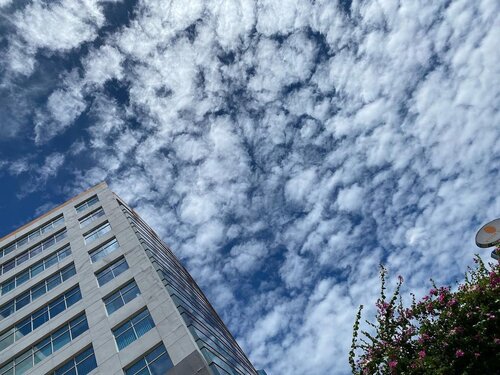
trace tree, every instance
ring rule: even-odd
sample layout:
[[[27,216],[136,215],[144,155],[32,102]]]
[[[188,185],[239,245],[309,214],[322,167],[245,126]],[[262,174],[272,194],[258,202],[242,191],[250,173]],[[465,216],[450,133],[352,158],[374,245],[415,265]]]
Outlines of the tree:
[[[400,289],[404,279],[400,276],[395,290],[390,299],[386,298],[386,269],[381,265],[381,294],[376,304],[377,310],[374,323],[365,321],[373,328],[373,332],[361,331],[363,337],[359,337],[362,306],[360,306],[353,328],[353,337],[349,360],[354,374],[475,374],[500,374],[500,263],[489,265],[491,270],[487,269],[480,257],[475,256],[475,268],[469,268],[465,275],[465,279],[454,293],[447,287],[437,287],[431,279],[433,287],[418,303],[414,295],[410,308],[404,308],[400,295]]]

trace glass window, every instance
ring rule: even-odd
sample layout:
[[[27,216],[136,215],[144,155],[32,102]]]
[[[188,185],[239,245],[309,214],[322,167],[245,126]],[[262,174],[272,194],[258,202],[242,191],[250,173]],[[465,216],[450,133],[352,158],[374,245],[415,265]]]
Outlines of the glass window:
[[[83,212],[83,211],[97,203],[99,200],[97,196],[94,196],[92,197],[80,204],[74,207],[76,208],[77,213]]]
[[[16,324],[13,328],[8,331],[13,331],[14,342],[25,336],[62,312],[81,299],[81,293],[79,287],[77,286],[58,297],[53,301],[47,304],[26,318]],[[85,325],[87,321],[79,321],[78,325],[75,324],[75,327],[71,326],[72,333],[74,337],[78,336],[80,333],[87,329]],[[62,340],[66,339],[63,337],[58,342]]]
[[[60,298],[56,300],[49,304],[49,308],[50,318],[53,318],[60,313],[66,309],[65,302],[66,301],[62,298]]]
[[[15,288],[15,279],[11,279],[11,280],[6,282],[2,284],[1,291],[2,295],[3,295],[12,290]]]
[[[33,347],[35,363],[37,363],[41,361],[47,357],[52,354],[52,352],[51,337],[49,336],[41,341]]]
[[[37,329],[39,327],[49,320],[49,313],[47,308],[45,308],[33,314],[33,330]]]
[[[44,282],[37,285],[31,289],[31,292],[32,300],[34,300],[46,293],[47,289],[46,281],[44,281]]]
[[[29,251],[30,257],[31,258],[37,255],[43,251],[42,245],[41,244],[37,246]]]
[[[39,237],[43,233],[48,231],[64,222],[63,216],[59,216],[61,217],[55,219],[51,222],[50,222],[30,233],[25,235],[9,245],[0,250],[0,258],[10,253],[16,249],[28,243],[33,241]]]
[[[81,319],[79,320],[74,322],[70,325],[71,327],[71,334],[73,338],[78,336],[87,330],[88,330],[88,324],[86,319]]]
[[[36,238],[40,236],[41,235],[40,231],[36,231],[36,232],[31,233],[28,238],[29,238],[29,241],[31,241]]]
[[[105,306],[107,311],[108,315],[110,315],[117,310],[140,294],[140,290],[134,280],[133,280],[124,286],[104,299]]]
[[[52,237],[47,240],[43,242],[42,246],[44,250],[50,247],[56,243],[56,241],[55,237]]]
[[[169,369],[173,367],[172,362],[162,342],[147,354],[140,358],[130,365],[124,370],[125,375],[140,375],[144,374],[151,375],[162,375],[166,374]]]
[[[149,311],[146,309],[114,329],[113,330],[113,334],[119,350],[124,348],[142,336],[154,327],[154,323],[150,315]]]
[[[6,348],[14,343],[14,329],[12,328],[5,332],[0,336],[0,351],[4,350]]]
[[[92,263],[94,263],[99,260],[103,258],[112,252],[116,250],[119,246],[117,241],[115,238],[108,242],[107,242],[91,252],[90,251],[90,255]]]
[[[129,267],[124,257],[113,263],[97,273],[96,275],[98,282],[99,286],[102,286],[122,273],[129,268]]]
[[[2,266],[2,273],[5,273],[14,268],[15,264],[15,259],[12,260]]]
[[[96,211],[90,214],[79,220],[81,229],[82,228],[85,227],[104,215],[104,211],[102,207]]]
[[[0,307],[1,315],[5,317],[27,305],[27,304],[45,294],[47,291],[61,283],[61,277],[65,280],[75,274],[76,272],[74,264],[71,264],[60,271],[37,284],[27,291],[10,301]]]
[[[73,267],[69,267],[64,270],[61,274],[63,281],[65,281],[71,277],[76,274],[76,270],[73,265]]]
[[[107,233],[110,232],[111,228],[109,222],[105,222],[85,235],[84,236],[86,245],[92,242],[93,242]]]
[[[43,242],[43,243],[36,246],[15,257],[15,258],[6,263],[1,266],[1,272],[2,274],[12,269],[15,265],[19,265],[25,262],[29,259],[32,258],[61,240],[66,237],[66,229],[59,233],[54,235]]]
[[[15,371],[16,375],[18,375],[26,373],[33,367],[33,360],[31,350],[30,350],[17,357],[15,360]]]
[[[28,269],[24,271],[17,276],[16,277],[16,285],[18,286],[22,284],[28,280],[29,280],[30,276],[29,269]]]
[[[28,243],[28,237],[24,237],[17,241],[17,247],[23,246],[24,244]]]
[[[92,345],[81,353],[75,356],[66,362],[61,366],[58,369],[48,374],[53,375],[69,375],[71,374],[86,375],[98,366],[97,365]]]

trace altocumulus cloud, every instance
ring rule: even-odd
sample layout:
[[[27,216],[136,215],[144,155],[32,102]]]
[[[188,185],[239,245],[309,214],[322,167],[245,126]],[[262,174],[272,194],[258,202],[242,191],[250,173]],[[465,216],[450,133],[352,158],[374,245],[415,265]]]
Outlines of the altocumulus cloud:
[[[460,276],[471,260],[472,232],[481,222],[500,213],[498,181],[500,155],[495,143],[500,137],[499,3],[493,0],[416,2],[383,1],[166,1],[144,0],[121,2],[89,0],[18,4],[1,0],[3,38],[1,46],[3,103],[9,108],[22,107],[22,115],[8,119],[16,131],[1,131],[2,138],[23,138],[43,160],[26,195],[54,180],[62,170],[73,176],[64,189],[67,196],[104,179],[145,217],[183,260],[210,297],[253,361],[271,374],[346,374],[352,322],[359,304],[369,305],[376,297],[378,264],[383,261],[393,273],[405,276],[407,288],[422,293],[430,276],[438,282],[449,282]],[[0,167],[13,175],[32,174],[33,165],[12,158],[0,163]],[[54,79],[43,81],[43,94],[17,102],[19,90],[37,83],[45,73]]]

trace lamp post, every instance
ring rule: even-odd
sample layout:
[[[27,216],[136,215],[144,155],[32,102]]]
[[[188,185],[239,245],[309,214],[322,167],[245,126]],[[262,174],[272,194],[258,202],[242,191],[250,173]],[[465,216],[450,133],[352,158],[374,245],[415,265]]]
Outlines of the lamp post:
[[[483,248],[495,247],[491,253],[492,258],[496,260],[500,260],[500,218],[498,218],[489,222],[481,227],[478,231],[476,235],[475,242],[478,247]]]

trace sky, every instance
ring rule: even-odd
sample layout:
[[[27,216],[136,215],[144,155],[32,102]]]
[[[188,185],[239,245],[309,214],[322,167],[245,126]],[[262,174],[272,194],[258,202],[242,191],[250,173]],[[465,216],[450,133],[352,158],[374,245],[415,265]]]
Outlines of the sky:
[[[493,0],[415,1],[299,0],[265,1],[91,0],[0,0],[0,235],[4,235],[87,188],[105,180],[116,193],[135,208],[184,262],[256,366],[273,375],[333,375],[350,373],[347,359],[357,306],[364,303],[369,317],[379,292],[378,264],[387,265],[391,286],[400,274],[406,280],[402,292],[423,295],[430,287],[430,277],[438,284],[452,284],[461,279],[475,252],[488,259],[489,251],[475,248],[474,233],[484,223],[499,216],[500,116],[500,2]]]

